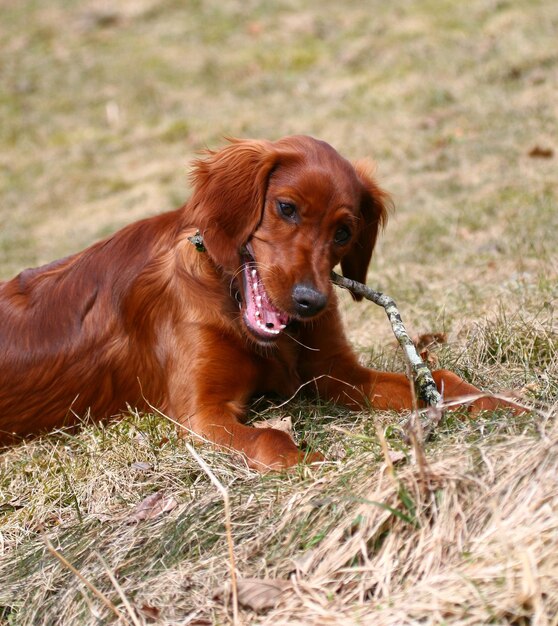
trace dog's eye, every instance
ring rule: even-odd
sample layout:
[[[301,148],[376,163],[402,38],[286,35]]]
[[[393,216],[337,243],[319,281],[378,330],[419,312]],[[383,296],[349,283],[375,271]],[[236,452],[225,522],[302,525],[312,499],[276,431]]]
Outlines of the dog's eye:
[[[335,234],[334,238],[334,242],[339,245],[344,245],[350,240],[351,236],[351,232],[347,227],[343,226],[338,229]]]
[[[293,217],[296,212],[296,208],[294,204],[290,202],[278,201],[278,208],[280,213],[285,217]]]

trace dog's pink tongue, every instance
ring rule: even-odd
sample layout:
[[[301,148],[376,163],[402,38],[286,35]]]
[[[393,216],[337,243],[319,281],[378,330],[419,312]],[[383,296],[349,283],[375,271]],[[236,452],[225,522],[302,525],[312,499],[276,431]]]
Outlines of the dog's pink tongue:
[[[288,316],[277,309],[271,302],[255,268],[245,268],[246,276],[245,275],[246,294],[246,318],[252,329],[264,336],[278,335],[286,326],[289,321]]]

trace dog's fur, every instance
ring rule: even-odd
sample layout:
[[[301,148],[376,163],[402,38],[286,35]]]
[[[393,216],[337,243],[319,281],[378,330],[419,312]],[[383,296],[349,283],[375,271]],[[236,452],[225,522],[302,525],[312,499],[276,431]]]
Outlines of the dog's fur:
[[[72,422],[90,409],[94,417],[114,416],[130,405],[145,409],[152,404],[188,429],[214,443],[243,453],[251,466],[261,469],[288,467],[305,457],[286,434],[274,429],[256,429],[240,423],[250,396],[271,391],[288,397],[304,383],[325,398],[354,408],[411,409],[410,384],[404,375],[375,371],[361,366],[345,338],[330,280],[330,270],[340,262],[344,275],[364,283],[377,233],[386,220],[388,197],[362,167],[351,165],[326,143],[298,135],[276,141],[236,141],[194,163],[192,199],[181,209],[134,223],[80,253],[39,268],[26,270],[10,281],[0,284],[0,443],[7,443]],[[446,398],[478,393],[477,389],[448,371],[436,371],[433,376]],[[488,397],[475,400],[474,409],[494,409],[499,402]],[[188,239],[199,229],[207,250],[200,253]]]

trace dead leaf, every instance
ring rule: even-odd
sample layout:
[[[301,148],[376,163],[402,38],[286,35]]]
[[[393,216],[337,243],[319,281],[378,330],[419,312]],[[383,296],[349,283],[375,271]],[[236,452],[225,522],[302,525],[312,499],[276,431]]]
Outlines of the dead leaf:
[[[148,444],[148,439],[145,435],[144,433],[138,432],[134,437],[134,441],[139,445],[144,445]]]
[[[159,608],[146,604],[141,606],[140,610],[148,619],[153,620],[158,620],[160,616],[160,612]]]
[[[279,579],[268,579],[246,578],[237,580],[237,589],[238,601],[240,605],[255,612],[261,612],[276,607],[284,591],[292,587],[291,583],[287,581]],[[213,599],[222,600],[226,597],[230,599],[231,591],[230,582],[225,585],[214,594]]]
[[[162,492],[157,492],[148,496],[134,508],[128,516],[128,520],[130,523],[145,520],[153,519],[165,513],[172,511],[178,504],[177,500],[172,496],[167,496]]]
[[[239,603],[246,608],[249,608],[257,612],[275,607],[278,603],[282,594],[291,584],[287,581],[276,579],[240,579],[237,586]]]
[[[435,353],[431,352],[427,349],[423,349],[425,350],[420,351],[420,357],[422,361],[428,364],[431,369],[437,369],[439,362],[439,358]]]
[[[132,463],[131,468],[141,471],[147,471],[151,470],[153,466],[150,463],[146,462],[136,462]]]
[[[89,11],[81,16],[80,25],[82,29],[88,31],[96,29],[106,29],[117,26],[122,22],[122,16],[116,11],[99,9]]]
[[[535,394],[540,393],[543,387],[541,383],[539,382],[534,382],[524,385],[518,392],[522,395],[526,394],[531,393]]]
[[[389,450],[388,453],[389,458],[394,465],[403,461],[406,460],[406,456],[403,452],[399,451]]]
[[[5,512],[12,512],[20,509],[25,507],[25,504],[15,501],[11,501],[13,502],[8,502],[1,504],[0,505],[0,514],[1,514]]]
[[[535,145],[527,154],[532,158],[538,158],[549,159],[553,157],[554,153],[553,149],[539,146],[540,145]]]
[[[307,575],[314,561],[317,551],[314,549],[310,549],[300,555],[296,558],[292,560],[296,571],[305,576]]]
[[[247,26],[247,31],[249,35],[253,37],[257,37],[261,35],[264,29],[262,23],[258,22],[250,22]]]
[[[421,351],[428,348],[432,348],[447,343],[447,334],[442,332],[431,332],[422,334],[414,338],[413,343],[415,344],[417,351]]]
[[[266,420],[261,420],[253,423],[253,426],[257,428],[271,428],[287,433],[294,441],[293,432],[292,420],[291,416],[285,416],[283,417],[274,418]]]
[[[520,67],[514,66],[510,68],[511,69],[507,72],[506,76],[508,79],[517,80],[522,77],[523,71]]]

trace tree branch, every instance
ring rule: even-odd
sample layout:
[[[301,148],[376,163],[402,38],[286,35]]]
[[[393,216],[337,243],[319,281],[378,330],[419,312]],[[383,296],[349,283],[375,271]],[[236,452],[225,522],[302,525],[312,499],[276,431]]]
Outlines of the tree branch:
[[[441,396],[437,389],[435,382],[428,367],[419,356],[414,345],[405,328],[399,311],[393,299],[358,282],[344,277],[332,271],[331,278],[333,283],[367,299],[384,308],[396,337],[414,374],[414,380],[418,395],[428,406],[436,406],[441,403]]]

